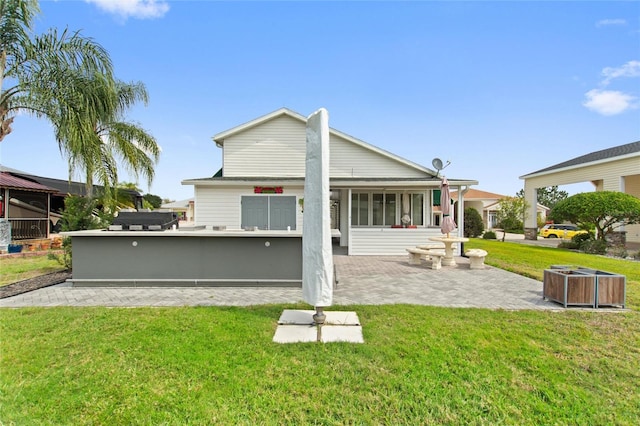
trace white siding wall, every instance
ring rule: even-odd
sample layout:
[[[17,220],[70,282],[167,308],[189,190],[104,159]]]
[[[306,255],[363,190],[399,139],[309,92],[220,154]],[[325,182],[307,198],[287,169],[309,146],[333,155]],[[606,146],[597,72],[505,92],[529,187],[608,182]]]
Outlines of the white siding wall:
[[[347,178],[352,177],[388,177],[401,178],[424,177],[425,173],[420,171],[361,146],[350,142],[336,136],[332,135],[330,149],[330,176]]]
[[[305,124],[291,117],[281,116],[224,140],[223,165],[225,177],[301,177],[305,176],[306,131]],[[332,134],[330,138],[330,177],[424,177],[426,173]]]
[[[201,187],[195,186],[195,194],[196,226],[225,226],[229,229],[240,229],[241,223],[241,199],[242,195],[255,195],[253,186],[239,187]],[[300,208],[297,203],[299,199],[303,197],[303,187],[286,187],[285,185],[283,196],[296,196],[296,228],[301,231],[302,223],[302,213]],[[268,195],[277,196],[272,194]]]
[[[419,228],[415,229],[399,228],[351,228],[350,239],[349,255],[407,255],[406,248],[415,247],[416,245],[434,243],[427,238],[435,236],[442,236],[439,228]]]
[[[285,177],[304,177],[306,136],[304,123],[287,116],[281,116],[233,136],[224,141],[223,160],[224,177],[266,177],[270,176]]]
[[[240,189],[232,188],[208,187],[203,187],[195,186],[195,226],[225,226],[230,229],[236,229],[240,228],[240,197],[239,193]]]

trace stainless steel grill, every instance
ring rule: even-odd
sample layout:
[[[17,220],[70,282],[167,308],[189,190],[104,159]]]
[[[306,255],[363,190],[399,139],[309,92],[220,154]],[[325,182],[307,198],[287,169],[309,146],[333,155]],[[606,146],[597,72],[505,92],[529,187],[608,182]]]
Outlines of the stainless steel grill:
[[[111,224],[108,229],[112,231],[158,231],[172,229],[174,225],[178,229],[179,221],[175,213],[167,211],[152,211],[144,212],[136,211],[132,212],[128,211],[121,211]]]

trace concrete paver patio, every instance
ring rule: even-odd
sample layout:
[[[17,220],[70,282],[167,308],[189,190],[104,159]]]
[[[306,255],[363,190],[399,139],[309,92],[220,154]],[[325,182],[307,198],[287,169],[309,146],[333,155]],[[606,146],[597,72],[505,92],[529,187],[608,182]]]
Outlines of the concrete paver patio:
[[[531,309],[562,309],[560,305],[542,299],[542,282],[488,266],[483,270],[470,270],[467,258],[456,258],[457,266],[433,270],[424,265],[409,265],[405,256],[345,256],[335,255],[334,260],[338,285],[334,292],[334,305],[414,304],[450,307],[469,307],[512,310]],[[302,302],[302,290],[298,288],[215,287],[137,288],[108,287],[102,288],[74,288],[68,283],[58,285],[7,298],[0,300],[0,307],[57,306],[106,306],[113,307],[168,306],[241,306],[265,304]]]

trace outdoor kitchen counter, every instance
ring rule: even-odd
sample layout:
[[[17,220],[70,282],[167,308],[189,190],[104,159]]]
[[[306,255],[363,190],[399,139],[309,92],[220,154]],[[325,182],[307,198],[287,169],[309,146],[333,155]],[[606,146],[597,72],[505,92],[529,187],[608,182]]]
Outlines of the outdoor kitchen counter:
[[[72,256],[73,275],[70,280],[74,286],[120,286],[143,287],[170,286],[302,286],[302,231],[274,231],[212,230],[187,228],[174,230],[154,231],[118,231],[96,230],[67,232],[63,234],[72,238]]]

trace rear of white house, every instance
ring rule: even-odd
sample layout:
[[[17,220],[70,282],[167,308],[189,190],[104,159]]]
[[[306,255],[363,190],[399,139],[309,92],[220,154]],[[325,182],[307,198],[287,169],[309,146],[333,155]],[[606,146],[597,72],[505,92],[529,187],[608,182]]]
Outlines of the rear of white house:
[[[195,225],[209,228],[277,230],[301,231],[304,217],[304,187],[306,144],[306,117],[285,108],[266,115],[218,134],[212,139],[222,150],[222,169],[212,177],[184,180],[182,184],[194,186]],[[405,248],[428,242],[428,237],[440,235],[440,178],[434,171],[371,145],[331,128],[330,133],[330,173],[332,226],[337,243],[348,248],[349,255],[406,255]],[[448,178],[451,189],[459,192],[462,202],[466,190],[478,181]],[[462,225],[462,209],[458,209],[456,223]],[[461,236],[463,231],[461,225],[456,233]]]

